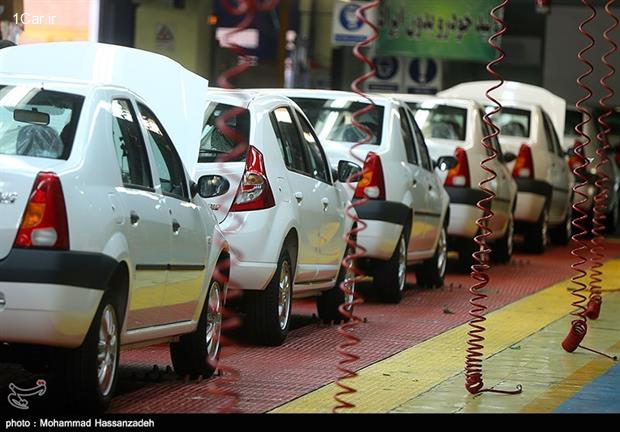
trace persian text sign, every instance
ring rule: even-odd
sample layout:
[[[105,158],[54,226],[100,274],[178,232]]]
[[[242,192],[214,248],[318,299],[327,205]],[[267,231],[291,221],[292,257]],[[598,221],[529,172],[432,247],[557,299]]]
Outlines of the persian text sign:
[[[377,51],[382,55],[468,60],[490,61],[496,58],[496,51],[488,45],[488,39],[494,32],[497,27],[489,13],[497,4],[497,0],[383,0],[381,8],[379,21],[381,28]]]

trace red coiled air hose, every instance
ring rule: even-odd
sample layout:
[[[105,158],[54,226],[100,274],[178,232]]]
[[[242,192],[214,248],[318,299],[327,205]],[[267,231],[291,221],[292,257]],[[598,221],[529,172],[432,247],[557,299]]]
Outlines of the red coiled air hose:
[[[344,398],[358,391],[351,386],[344,382],[354,378],[358,375],[349,365],[358,361],[359,357],[351,351],[351,348],[359,344],[361,340],[352,333],[354,329],[362,320],[354,314],[354,307],[363,303],[363,299],[354,289],[354,284],[360,282],[364,277],[363,273],[353,265],[356,260],[364,256],[366,250],[356,242],[357,234],[368,226],[357,215],[354,209],[366,203],[369,199],[365,197],[350,204],[345,210],[346,217],[353,219],[353,228],[345,235],[345,240],[355,253],[345,257],[342,264],[347,268],[351,269],[355,276],[351,279],[345,279],[340,286],[345,295],[345,301],[339,308],[340,313],[346,318],[346,322],[338,327],[338,333],[346,340],[336,349],[340,358],[338,365],[338,371],[343,374],[336,380],[336,385],[341,389],[334,396],[336,403],[331,412],[336,413],[340,410],[355,408],[354,404]],[[349,151],[353,158],[363,164],[363,160],[354,153],[354,149],[371,141],[373,133],[370,129],[357,121],[359,117],[370,112],[374,107],[373,101],[364,94],[360,87],[362,83],[375,75],[375,68],[373,62],[360,50],[369,46],[378,39],[378,27],[365,17],[366,11],[379,7],[380,1],[375,0],[357,9],[356,17],[372,29],[373,34],[355,46],[353,50],[355,57],[368,66],[371,70],[354,80],[351,86],[352,91],[366,98],[371,104],[353,114],[352,124],[363,133],[366,137],[351,147]],[[353,190],[355,189],[353,183],[358,181],[365,172],[355,174],[347,179],[347,186]]]
[[[613,88],[609,86],[607,82],[615,73],[615,69],[609,62],[609,57],[617,51],[618,45],[610,38],[610,33],[618,27],[619,21],[610,8],[616,0],[608,0],[605,6],[606,13],[612,18],[613,22],[603,33],[603,37],[609,43],[610,48],[601,58],[602,63],[608,68],[608,73],[600,79],[601,86],[607,93],[598,101],[601,109],[601,114],[598,118],[598,122],[601,128],[597,136],[600,145],[596,152],[599,158],[596,168],[597,178],[595,185],[598,191],[594,199],[594,211],[591,246],[590,251],[591,255],[590,292],[589,299],[586,309],[586,317],[595,321],[599,316],[602,303],[601,291],[602,273],[601,269],[605,257],[603,244],[606,214],[608,210],[606,205],[609,195],[609,188],[608,184],[609,178],[603,170],[603,166],[610,163],[606,152],[611,148],[607,138],[611,130],[606,120],[612,113],[606,102],[616,94]]]
[[[492,116],[501,111],[501,104],[491,96],[491,92],[499,88],[504,82],[501,76],[495,71],[494,67],[505,59],[505,52],[494,42],[506,33],[507,29],[505,23],[497,14],[507,6],[509,0],[504,1],[491,11],[491,15],[495,22],[499,25],[499,29],[489,39],[489,45],[499,53],[498,57],[487,65],[486,69],[493,78],[499,80],[498,84],[492,87],[486,92],[486,96],[496,107],[493,111],[484,115],[484,122],[489,126],[491,133],[482,139],[482,144],[490,155],[481,162],[480,166],[489,176],[480,182],[478,186],[487,196],[477,203],[477,207],[483,212],[483,216],[476,221],[480,234],[474,238],[480,249],[472,254],[474,261],[472,268],[471,277],[477,282],[468,291],[473,295],[469,302],[472,307],[469,313],[471,318],[469,324],[472,329],[468,333],[468,345],[465,370],[466,382],[465,387],[471,393],[491,392],[507,394],[518,394],[523,390],[520,384],[515,391],[510,391],[491,389],[485,389],[482,377],[482,353],[485,327],[481,324],[486,320],[483,314],[487,307],[482,302],[487,296],[480,291],[487,286],[490,278],[487,272],[490,268],[489,261],[491,250],[487,241],[493,234],[488,225],[494,214],[490,207],[496,194],[485,186],[497,178],[496,174],[487,164],[497,158],[497,152],[491,141],[499,135],[499,128],[493,123]]]
[[[576,299],[571,305],[577,309],[571,314],[576,318],[572,321],[569,333],[562,343],[562,347],[568,352],[573,352],[579,345],[587,333],[587,326],[586,309],[583,304],[587,298],[581,293],[588,287],[581,280],[587,276],[587,272],[581,267],[588,262],[586,256],[581,254],[588,250],[586,240],[587,230],[583,224],[587,219],[587,213],[582,207],[587,201],[587,195],[581,190],[588,184],[584,173],[589,164],[588,160],[585,156],[585,147],[590,144],[592,140],[584,131],[584,126],[593,119],[583,105],[592,97],[592,90],[585,84],[584,80],[591,75],[594,69],[592,63],[587,60],[585,56],[594,46],[594,38],[585,30],[585,26],[594,20],[596,16],[596,10],[588,0],[580,0],[591,11],[591,15],[583,20],[579,26],[579,32],[589,41],[588,45],[579,52],[577,57],[581,63],[587,66],[587,70],[577,79],[577,83],[585,92],[585,96],[576,102],[577,109],[582,115],[582,121],[574,128],[578,135],[583,138],[576,143],[574,151],[579,163],[572,171],[578,182],[573,187],[573,193],[581,199],[571,205],[575,216],[571,225],[575,231],[572,237],[575,246],[570,254],[577,259],[570,267],[577,273],[570,279],[576,287],[571,289],[571,293]]]
[[[236,28],[223,37],[226,47],[240,57],[240,62],[222,73],[217,80],[219,86],[226,89],[234,88],[230,81],[234,77],[244,72],[251,67],[250,62],[245,49],[230,41],[231,36],[249,28],[255,18],[257,13],[274,9],[278,5],[278,0],[239,0],[232,2],[228,0],[221,0],[222,5],[229,14],[243,18]],[[234,341],[224,336],[225,332],[237,328],[240,324],[240,320],[237,314],[225,306],[222,313],[223,317],[221,342],[222,350],[218,366],[221,376],[207,385],[209,393],[219,398],[225,398],[229,401],[217,410],[221,413],[238,412],[237,407],[241,396],[232,387],[241,378],[238,370],[224,363],[225,359],[237,352]],[[234,149],[227,154],[223,154],[218,158],[220,173],[235,178],[238,174],[227,171],[225,162],[235,160],[247,150],[249,144],[244,137],[233,128],[227,125],[227,121],[244,112],[244,108],[231,108],[220,116],[216,122],[216,126],[221,133],[236,143]],[[228,281],[231,267],[242,258],[241,252],[229,246],[230,259],[218,262],[214,276],[220,282]],[[232,221],[228,229],[235,232],[243,227],[243,219],[235,213],[228,216]],[[227,301],[240,297],[239,287],[235,286],[229,282]]]

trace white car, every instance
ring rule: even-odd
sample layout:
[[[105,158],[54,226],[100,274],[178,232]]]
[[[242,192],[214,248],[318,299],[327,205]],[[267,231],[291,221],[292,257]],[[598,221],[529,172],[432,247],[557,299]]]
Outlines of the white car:
[[[514,82],[506,81],[501,88],[493,92],[493,96],[503,104],[503,110],[494,117],[494,122],[501,129],[500,140],[502,148],[517,155],[516,160],[508,164],[517,183],[518,191],[515,213],[516,231],[524,236],[524,244],[526,251],[542,253],[548,245],[549,236],[555,244],[567,244],[570,238],[571,228],[571,218],[572,188],[575,180],[569,169],[566,156],[557,133],[564,130],[566,104],[565,100],[540,87]],[[442,96],[472,99],[486,106],[490,105],[484,94],[492,86],[498,84],[494,81],[481,81],[461,84],[438,93]]]
[[[473,239],[480,232],[476,222],[484,213],[477,208],[477,203],[488,196],[478,188],[479,183],[490,175],[480,167],[481,162],[491,155],[481,144],[483,137],[489,135],[488,128],[483,121],[484,112],[479,104],[471,100],[444,98],[437,98],[421,103],[417,108],[415,117],[422,130],[432,157],[437,158],[446,155],[454,155],[458,165],[441,176],[450,198],[450,220],[448,226],[449,248],[458,252],[460,269],[468,273],[473,263],[472,253],[478,250],[478,246]],[[488,227],[493,230],[492,245],[493,256],[498,263],[509,262],[513,251],[514,211],[516,200],[517,186],[505,164],[515,158],[514,154],[504,154],[497,139],[491,142],[499,157],[486,165],[497,173],[497,179],[486,186],[496,194],[490,207],[494,214]]]
[[[196,193],[201,186],[207,193],[213,178],[201,179],[199,187],[191,181],[162,122],[155,113],[159,97],[183,112],[177,88],[165,85],[165,76],[174,75],[197,93],[206,93],[206,87],[193,84],[196,77],[175,62],[140,50],[85,43],[62,43],[5,48],[0,53],[0,167],[0,343],[10,355],[33,369],[50,368],[67,389],[71,408],[82,411],[104,411],[115,391],[120,349],[169,342],[173,366],[179,374],[210,376],[214,371],[219,351],[221,313],[226,293],[226,281],[212,277],[217,263],[228,258],[227,247],[213,214]],[[130,85],[131,77],[144,67],[157,72],[157,94],[153,97],[149,83]],[[102,75],[101,64],[106,64],[113,73]]]
[[[589,110],[593,120],[587,122],[584,126],[584,132],[590,137],[591,143],[583,149],[590,163],[585,172],[588,184],[579,190],[587,195],[587,201],[581,205],[582,209],[589,213],[591,219],[594,209],[594,197],[599,192],[595,184],[598,178],[596,168],[601,159],[597,152],[601,145],[597,137],[601,127],[597,121],[600,114],[599,110]],[[620,191],[620,171],[615,162],[613,152],[608,151],[609,162],[602,166],[603,173],[607,175],[609,179],[607,183],[609,190],[605,204],[606,212],[605,223],[608,230],[613,232],[618,224],[620,213],[619,195]],[[566,123],[564,132],[563,147],[565,151],[569,153],[569,166],[571,171],[580,164],[579,159],[574,153],[574,148],[583,140],[577,133],[574,127],[588,119],[574,107],[569,107],[566,111]],[[573,199],[574,204],[584,199],[576,194]],[[608,138],[611,143],[613,136]],[[580,180],[575,178],[576,183]]]
[[[357,263],[373,276],[375,288],[384,301],[398,303],[401,299],[405,284],[406,265],[415,264],[417,284],[424,287],[442,286],[446,269],[447,255],[447,225],[449,218],[449,198],[435,172],[437,166],[450,167],[456,162],[450,156],[437,161],[431,160],[423,137],[410,110],[404,103],[381,96],[372,96],[374,110],[358,119],[373,131],[374,136],[371,142],[355,148],[355,156],[364,161],[364,176],[356,185],[354,199],[369,197],[368,202],[356,208],[358,215],[368,227],[358,234],[358,243],[366,250],[364,259]],[[351,147],[365,136],[352,124],[352,114],[369,105],[367,100],[354,93],[322,90],[288,90],[284,93],[298,103],[312,122],[334,168],[343,160],[358,162],[350,153]]]
[[[345,216],[345,208],[350,203],[345,188],[333,175],[319,139],[305,116],[290,99],[268,92],[211,90],[204,114],[202,139],[193,149],[196,162],[195,177],[211,174],[220,174],[226,178],[226,184],[221,187],[228,192],[211,202],[233,254],[231,284],[244,290],[245,326],[254,342],[269,345],[280,345],[285,339],[290,325],[292,298],[315,296],[321,320],[338,322],[344,319],[337,308],[346,300],[339,284],[352,273],[341,265],[344,256],[353,252],[344,239],[354,222]],[[236,153],[237,142],[217,128],[217,120],[234,108],[238,113],[226,122],[248,146],[243,152]],[[222,157],[226,157],[228,162],[217,162]]]

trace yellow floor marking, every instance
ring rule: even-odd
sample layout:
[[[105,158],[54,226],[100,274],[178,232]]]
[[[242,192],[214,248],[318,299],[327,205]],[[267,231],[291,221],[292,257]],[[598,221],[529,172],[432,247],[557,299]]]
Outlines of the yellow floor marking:
[[[359,391],[347,400],[355,404],[356,408],[350,412],[386,412],[392,410],[463,371],[468,325],[464,324],[401,352],[387,359],[362,369],[358,378],[348,382]],[[567,315],[572,309],[570,305],[572,297],[567,290],[568,282],[563,281],[487,315],[484,353],[487,358],[507,348]],[[336,385],[332,383],[281,406],[271,411],[278,413],[311,412],[330,412],[334,404],[333,396],[337,391]],[[620,281],[620,259],[606,262],[604,269],[605,275],[604,288],[616,287]],[[551,342],[558,346],[565,334],[564,331]],[[488,377],[487,384],[496,384]],[[465,392],[461,380],[461,393]]]
[[[514,344],[512,348],[500,352],[485,361],[484,366],[485,383],[490,384],[502,389],[514,389],[517,384],[523,384],[523,393],[515,396],[484,394],[471,397],[464,390],[464,379],[462,372],[422,394],[411,399],[392,411],[395,412],[473,412],[496,413],[533,412],[552,412],[561,404],[580,390],[583,386],[599,376],[616,364],[608,359],[579,350],[572,354],[565,353],[559,345],[567,333],[572,319],[570,315],[555,322],[525,339]],[[620,309],[620,295],[616,294],[604,298],[603,315],[599,321],[590,322],[585,345],[598,348],[617,354],[620,350],[620,316],[612,312]]]

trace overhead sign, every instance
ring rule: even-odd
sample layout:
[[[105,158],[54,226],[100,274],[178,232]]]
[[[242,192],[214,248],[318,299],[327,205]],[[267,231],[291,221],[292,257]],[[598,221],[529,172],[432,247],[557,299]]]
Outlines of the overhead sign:
[[[442,71],[441,62],[432,59],[418,58],[408,59],[408,66],[404,84],[406,93],[423,94],[435,94],[441,89]]]
[[[365,40],[372,35],[372,29],[361,20],[357,18],[356,13],[358,9],[368,3],[357,1],[335,1],[333,7],[332,36],[332,45],[354,45]],[[366,17],[371,21],[376,22],[376,12],[373,10],[367,12]]]
[[[403,67],[400,65],[405,64],[399,57],[386,56],[384,57],[376,57],[372,60],[375,66],[376,75],[367,81],[367,90],[373,92],[399,92],[401,88],[403,79]]]
[[[497,5],[497,0],[382,0],[379,22],[381,30],[377,48],[379,54],[387,56],[403,56],[429,58],[489,61],[495,59],[497,55],[496,51],[488,45],[488,39],[496,30],[496,25],[489,12]]]

